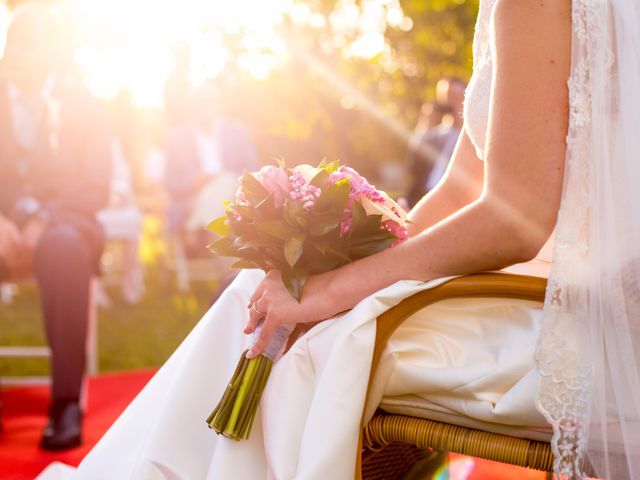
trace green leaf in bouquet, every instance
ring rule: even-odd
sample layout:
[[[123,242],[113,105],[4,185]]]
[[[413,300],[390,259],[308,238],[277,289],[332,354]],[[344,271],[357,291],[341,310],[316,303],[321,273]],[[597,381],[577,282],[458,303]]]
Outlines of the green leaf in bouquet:
[[[318,240],[314,239],[310,239],[309,244],[315,248],[319,252],[324,256],[331,256],[341,260],[347,263],[352,260],[342,251],[337,246],[334,242],[327,241],[326,239],[322,239]]]
[[[240,216],[246,218],[251,219],[253,218],[255,213],[255,209],[252,207],[245,205],[235,204],[233,207],[233,212]]]
[[[303,252],[304,244],[306,237],[305,235],[293,235],[286,240],[284,246],[284,256],[287,262],[290,267],[294,267],[300,258]]]
[[[333,270],[349,262],[338,256],[331,253],[321,247],[320,248],[315,248],[311,246],[312,240],[308,239],[302,256],[296,266],[312,274],[318,274]]]
[[[269,262],[270,268],[277,269],[282,271],[290,268],[284,256],[282,244],[276,246],[270,246],[260,250],[265,262]]]
[[[319,172],[311,179],[310,184],[319,188],[323,189],[326,187],[330,174],[338,170],[340,165],[338,161],[327,163],[324,159],[318,166]]]
[[[340,218],[334,214],[329,215],[316,215],[310,218],[310,225],[307,230],[310,235],[316,237],[323,236],[334,230],[338,228],[340,224]]]
[[[350,241],[353,243],[358,243],[362,241],[369,241],[373,239],[381,238],[380,235],[384,235],[384,232],[388,233],[387,231],[381,228],[382,219],[382,215],[377,214],[367,215],[361,204],[356,202],[352,208],[352,226],[350,234]]]
[[[324,158],[317,167],[320,168],[328,172],[328,173],[332,173],[336,171],[340,168],[340,162],[338,161],[327,162]]]
[[[210,244],[207,248],[216,255],[232,257],[238,256],[238,251],[234,244],[236,237],[232,236],[228,236],[220,239]]]
[[[240,221],[230,220],[229,224],[232,234],[236,236],[250,237],[254,237],[257,235],[255,226],[253,223],[246,221]]]
[[[236,253],[237,251],[240,256],[244,250],[246,250],[254,248],[254,245],[252,244],[252,240],[248,237],[242,235],[240,236],[236,236],[233,242],[232,247],[236,249]]]
[[[372,215],[365,221],[356,226],[352,226],[350,239],[351,243],[358,243],[362,241],[367,241],[374,238],[377,238],[382,230],[381,225],[381,216],[377,215]]]
[[[293,200],[287,200],[284,205],[283,213],[285,219],[291,226],[295,227],[299,226],[305,228],[307,223],[306,218],[307,213],[306,212],[299,201]]]
[[[383,239],[377,239],[353,245],[352,244],[349,250],[350,255],[354,260],[366,257],[384,250],[390,246],[397,238],[388,232],[389,236]]]
[[[387,230],[380,228],[380,229],[371,231],[366,235],[362,235],[350,238],[349,248],[365,243],[381,241],[385,241],[389,239],[393,241],[398,240],[392,233]]]
[[[280,217],[278,210],[275,205],[274,200],[274,195],[271,191],[264,199],[255,206],[255,218],[267,218],[271,219]]]
[[[269,193],[262,185],[252,174],[247,171],[244,171],[241,182],[242,184],[242,190],[244,193],[246,199],[254,206],[262,202]]]
[[[253,261],[246,259],[242,259],[237,261],[231,265],[231,268],[244,269],[257,269],[262,267]]]
[[[299,302],[301,298],[303,289],[307,276],[306,272],[299,271],[295,269],[287,269],[282,271],[282,279],[284,284],[293,297]]]
[[[286,240],[290,237],[296,233],[295,231],[284,222],[280,220],[268,220],[256,222],[255,226],[259,232],[265,233],[274,237],[282,240]]]
[[[278,246],[282,244],[282,242],[269,236],[263,236],[251,237],[239,236],[236,244],[240,252],[247,249],[257,249],[261,248],[274,246]]]
[[[340,214],[343,212],[346,206],[349,194],[349,184],[348,179],[343,179],[328,187],[322,190],[322,192],[315,205],[313,210],[320,213],[327,212],[332,212]]]
[[[362,235],[369,235],[380,229],[382,219],[382,215],[376,214],[368,215],[361,203],[354,202],[352,209],[352,232],[362,232]]]
[[[326,169],[322,169],[319,173],[314,176],[310,182],[310,184],[317,187],[322,189],[325,188],[331,172],[327,171]]]
[[[208,224],[207,229],[216,234],[223,237],[229,235],[231,232],[231,230],[228,217],[225,215],[214,220]]]

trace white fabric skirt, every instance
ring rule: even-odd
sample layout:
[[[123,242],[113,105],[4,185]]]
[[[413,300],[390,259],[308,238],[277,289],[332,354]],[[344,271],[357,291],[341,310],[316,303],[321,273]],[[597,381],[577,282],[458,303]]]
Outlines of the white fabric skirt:
[[[238,442],[217,436],[204,421],[218,402],[249,339],[241,330],[248,319],[247,302],[263,275],[260,271],[243,271],[76,469],[55,462],[44,470],[37,480],[106,479],[162,480],[245,479],[353,479],[360,421],[364,408],[369,418],[384,395],[390,401],[408,393],[417,394],[440,408],[478,420],[537,426],[545,422],[534,406],[536,382],[534,355],[540,312],[532,302],[506,303],[500,300],[456,300],[435,305],[408,319],[389,343],[369,398],[365,398],[375,333],[375,317],[409,295],[445,282],[445,278],[427,283],[403,281],[379,291],[342,316],[319,324],[302,337],[274,366],[249,440]]]

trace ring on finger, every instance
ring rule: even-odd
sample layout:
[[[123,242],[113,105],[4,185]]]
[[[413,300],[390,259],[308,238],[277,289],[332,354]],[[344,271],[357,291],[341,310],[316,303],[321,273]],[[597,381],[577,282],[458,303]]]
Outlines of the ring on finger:
[[[257,304],[258,303],[257,301],[253,303],[252,308],[256,314],[263,316],[267,313],[265,312],[263,312],[258,309]]]

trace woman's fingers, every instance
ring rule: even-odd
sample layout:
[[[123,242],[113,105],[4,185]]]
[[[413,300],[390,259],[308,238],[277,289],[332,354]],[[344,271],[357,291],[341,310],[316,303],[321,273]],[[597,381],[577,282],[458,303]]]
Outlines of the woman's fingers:
[[[252,305],[256,302],[263,296],[264,292],[264,280],[260,282],[260,283],[252,295],[249,301],[248,308],[252,308]]]
[[[266,310],[263,310],[258,307],[259,300],[265,296],[264,294],[265,288],[263,279],[257,287],[250,298],[247,308],[249,309],[249,321],[245,326],[243,330],[245,334],[252,333],[260,321],[262,317],[266,314]]]
[[[247,334],[252,333],[266,314],[267,302],[266,295],[263,295],[256,300],[257,301],[251,303],[249,307],[249,320],[244,329],[244,333]]]
[[[277,323],[268,314],[264,322],[257,340],[250,348],[246,355],[246,357],[250,359],[258,356],[261,354],[271,338],[277,326]]]

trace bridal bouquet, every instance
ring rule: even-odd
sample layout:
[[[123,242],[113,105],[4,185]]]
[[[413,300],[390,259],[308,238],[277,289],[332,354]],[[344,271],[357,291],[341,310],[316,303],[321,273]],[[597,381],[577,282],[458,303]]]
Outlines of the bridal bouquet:
[[[317,167],[302,165],[290,169],[282,165],[264,167],[253,173],[245,172],[240,179],[234,200],[225,204],[226,215],[213,221],[208,228],[221,237],[209,247],[215,254],[239,258],[234,267],[241,268],[279,269],[282,273],[283,282],[293,297],[300,300],[307,275],[323,273],[382,250],[406,239],[406,215],[402,208],[383,192],[378,190],[352,168],[324,162]],[[291,330],[285,327],[278,327],[262,355],[250,360],[243,354],[223,396],[218,405],[206,421],[219,434],[238,440],[248,438],[259,402],[273,362],[283,349]]]

